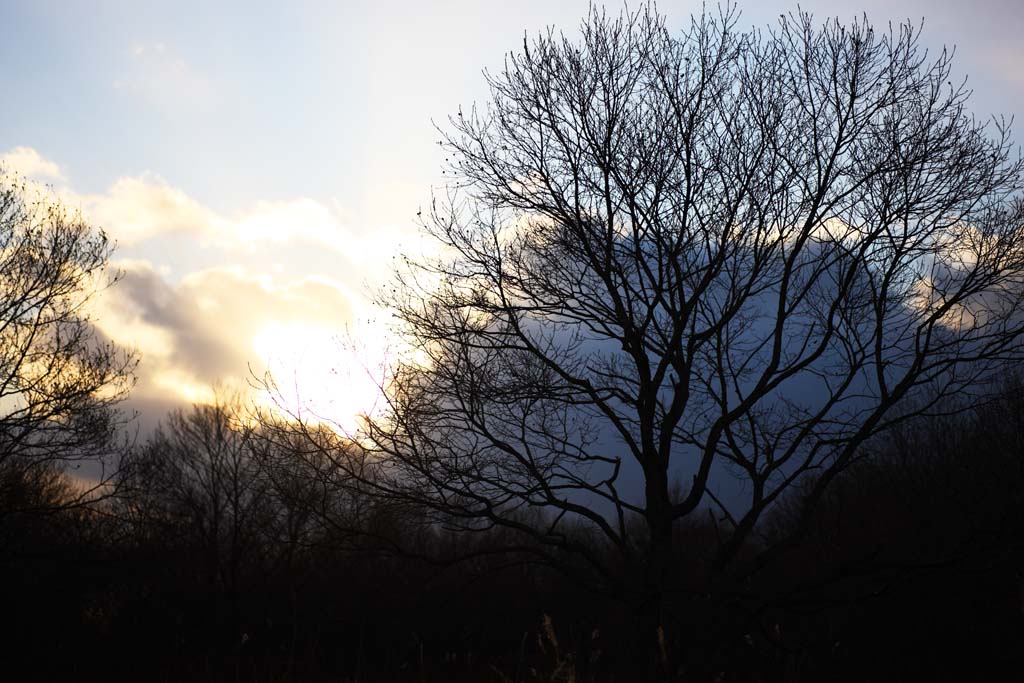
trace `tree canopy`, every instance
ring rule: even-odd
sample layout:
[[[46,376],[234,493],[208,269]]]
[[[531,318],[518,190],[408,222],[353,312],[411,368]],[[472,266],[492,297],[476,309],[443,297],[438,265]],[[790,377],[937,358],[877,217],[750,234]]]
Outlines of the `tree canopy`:
[[[651,6],[613,18],[595,8],[576,39],[551,31],[525,43],[489,81],[488,104],[457,113],[443,132],[451,183],[423,227],[443,247],[441,259],[409,263],[384,303],[391,307],[417,359],[398,363],[388,386],[392,412],[368,430],[390,494],[429,503],[448,524],[506,526],[584,558],[621,588],[631,584],[565,530],[577,524],[589,528],[647,578],[638,583],[657,595],[667,581],[673,523],[711,507],[722,520],[721,537],[709,564],[723,572],[751,539],[764,512],[798,481],[814,480],[804,501],[808,511],[871,437],[966,392],[982,391],[996,368],[1021,356],[1022,237],[1021,168],[1004,121],[981,122],[967,112],[967,88],[951,83],[951,54],[927,55],[912,24],[877,32],[867,21],[817,23],[807,14],[787,15],[766,32],[739,31],[734,10],[706,13],[675,34]],[[725,471],[744,481],[741,500],[721,500],[715,479]],[[640,471],[642,491],[625,491],[621,483],[628,468]],[[523,509],[549,510],[542,523],[524,522]],[[672,489],[673,472],[686,474],[678,490]]]
[[[98,462],[112,455],[116,432],[127,421],[117,408],[132,386],[136,356],[105,339],[93,324],[91,306],[97,294],[114,282],[118,276],[107,268],[113,246],[106,235],[66,208],[48,194],[11,174],[0,175],[0,468],[21,470],[43,467],[61,467],[78,462]]]

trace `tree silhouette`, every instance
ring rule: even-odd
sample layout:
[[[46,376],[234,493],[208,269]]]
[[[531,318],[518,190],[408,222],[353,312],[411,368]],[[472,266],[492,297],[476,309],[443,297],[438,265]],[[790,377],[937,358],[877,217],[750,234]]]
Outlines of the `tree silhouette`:
[[[491,75],[488,106],[459,112],[442,135],[451,179],[446,196],[435,201],[423,228],[439,244],[438,257],[409,260],[380,302],[394,312],[396,329],[409,346],[386,380],[389,413],[369,423],[364,439],[377,464],[371,478],[356,470],[347,473],[381,495],[429,509],[438,523],[469,530],[503,527],[532,540],[531,552],[574,567],[585,580],[639,604],[650,636],[671,594],[742,596],[746,579],[785,549],[788,539],[762,545],[758,521],[796,484],[807,486],[799,514],[808,519],[834,479],[863,456],[867,440],[943,404],[946,397],[980,392],[1005,363],[1021,358],[1024,213],[1021,205],[1022,163],[1013,154],[1005,122],[981,123],[966,113],[968,90],[951,82],[951,55],[927,56],[911,24],[876,32],[867,21],[814,23],[809,14],[786,15],[768,32],[739,32],[734,9],[702,14],[682,35],[670,32],[651,5],[616,18],[592,10],[577,41],[551,31],[527,43]],[[710,548],[679,545],[676,529],[711,511],[716,531]],[[681,558],[698,562],[697,580],[673,569]]]
[[[103,339],[91,322],[90,305],[98,293],[118,279],[106,269],[113,247],[106,235],[47,195],[0,169],[0,468],[21,474],[5,476],[6,481],[34,477],[28,471],[37,468],[48,470],[79,462],[97,462],[112,457],[115,433],[126,421],[116,408],[132,386],[135,357]],[[64,505],[79,503],[92,497],[110,482],[108,474],[100,473],[90,486],[69,489],[76,492]]]
[[[268,482],[258,461],[252,457],[253,428],[242,421],[241,400],[231,395],[218,395],[214,403],[195,405],[189,410],[173,410],[144,445],[134,450],[122,465],[121,488],[126,492],[127,516],[134,519],[141,531],[157,535],[163,545],[181,548],[195,554],[200,590],[218,598],[210,603],[211,622],[221,626],[234,627],[238,620],[238,596],[253,565],[261,560],[267,544],[263,532],[273,525],[275,508]]]

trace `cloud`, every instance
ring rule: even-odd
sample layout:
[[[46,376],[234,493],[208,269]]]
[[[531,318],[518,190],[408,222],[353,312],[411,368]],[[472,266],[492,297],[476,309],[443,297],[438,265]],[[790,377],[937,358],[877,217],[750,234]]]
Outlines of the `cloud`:
[[[216,235],[221,229],[220,225],[222,221],[214,212],[204,207],[180,190],[170,187],[156,176],[147,174],[134,178],[120,178],[103,194],[80,197],[80,204],[89,219],[108,230],[122,246],[133,245],[160,235],[177,234],[188,234],[198,237]]]
[[[78,194],[66,183],[54,191],[67,206],[79,207],[87,219],[117,240],[119,252],[112,265],[123,277],[97,299],[93,315],[100,332],[112,341],[141,352],[138,381],[128,406],[140,411],[143,427],[151,426],[168,408],[211,399],[215,385],[239,385],[271,368],[282,387],[287,386],[290,409],[300,405],[326,413],[339,424],[372,407],[376,387],[364,370],[381,364],[388,334],[373,320],[384,317],[361,293],[366,280],[388,274],[396,247],[417,244],[413,232],[394,229],[353,229],[344,206],[303,197],[258,202],[234,214],[215,211],[152,173],[117,179],[104,193]],[[58,165],[29,148],[18,148],[14,157],[22,167],[63,179]]]
[[[280,255],[282,247],[332,252],[357,270],[377,272],[388,266],[396,253],[404,251],[419,255],[427,250],[423,237],[410,226],[403,230],[390,225],[359,229],[353,227],[351,213],[336,202],[324,202],[305,197],[271,201],[263,200],[233,214],[219,212],[199,202],[152,172],[118,178],[103,193],[81,195],[66,185],[67,180],[58,164],[28,147],[18,147],[0,156],[0,162],[28,177],[65,181],[56,193],[67,205],[80,208],[88,220],[107,231],[122,248],[134,247],[163,238],[191,241],[196,247],[219,250],[229,262],[261,255]]]
[[[171,398],[182,403],[206,399],[216,384],[244,382],[251,372],[259,374],[266,369],[268,353],[284,353],[286,349],[267,349],[262,355],[253,343],[269,330],[296,326],[337,334],[343,333],[346,325],[355,323],[360,304],[343,284],[318,276],[289,282],[276,282],[264,275],[253,274],[240,267],[218,267],[191,273],[176,285],[169,284],[152,264],[142,261],[120,261],[113,264],[123,272],[123,279],[102,297],[96,315],[98,327],[108,337],[123,344],[133,344],[142,354],[136,398],[149,401]],[[299,347],[304,339],[281,340]]]
[[[132,246],[160,237],[172,236],[196,240],[199,246],[210,247],[229,252],[254,252],[263,249],[276,249],[283,245],[304,244],[343,252],[353,246],[349,230],[344,227],[342,213],[339,209],[308,198],[300,198],[284,201],[261,201],[234,218],[219,213],[197,202],[180,189],[171,186],[154,174],[146,173],[140,176],[118,178],[104,193],[82,196],[64,191],[65,199],[80,205],[88,218],[105,229],[123,246]]]
[[[352,226],[349,212],[335,202],[327,203],[304,197],[275,201],[261,201],[233,215],[221,213],[203,205],[155,175],[147,173],[137,177],[120,177],[105,193],[83,196],[64,191],[65,199],[82,208],[87,218],[107,231],[121,247],[138,247],[161,238],[173,238],[183,244],[187,240],[196,248],[219,253],[224,261],[257,263],[268,269],[287,261],[301,270],[314,260],[322,267],[339,268],[337,261],[343,259],[347,280],[354,285],[364,282],[380,284],[390,271],[395,255],[403,252],[417,257],[430,252],[424,237],[411,226],[405,229],[387,226],[359,229]]]
[[[324,204],[308,198],[300,198],[286,201],[261,201],[224,231],[221,238],[234,240],[251,248],[253,244],[266,243],[279,244],[297,242],[305,242],[342,251],[353,245],[346,239],[348,231],[343,227],[343,219],[339,212]]]
[[[8,170],[37,181],[44,181],[65,180],[64,175],[59,165],[52,161],[44,158],[33,148],[22,146],[18,146],[0,156],[0,164]]]

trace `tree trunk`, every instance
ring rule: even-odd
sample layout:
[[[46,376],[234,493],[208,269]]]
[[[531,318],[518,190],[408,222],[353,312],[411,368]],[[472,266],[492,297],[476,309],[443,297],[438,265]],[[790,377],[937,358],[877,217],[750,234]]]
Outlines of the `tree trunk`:
[[[639,634],[641,641],[639,651],[645,653],[648,680],[656,681],[669,680],[673,667],[666,630],[666,601],[672,562],[672,528],[671,511],[666,472],[660,471],[648,474],[646,490],[647,496],[647,506],[646,519],[649,538],[639,610]]]

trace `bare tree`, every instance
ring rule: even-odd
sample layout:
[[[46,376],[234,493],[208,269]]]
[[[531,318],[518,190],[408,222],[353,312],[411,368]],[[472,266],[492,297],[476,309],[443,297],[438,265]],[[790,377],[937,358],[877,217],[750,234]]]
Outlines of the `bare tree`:
[[[0,170],[0,468],[25,472],[33,468],[49,469],[82,462],[101,463],[114,455],[114,437],[127,418],[116,409],[133,384],[134,354],[120,349],[99,335],[90,316],[90,304],[98,293],[115,282],[118,276],[106,269],[113,247],[107,236],[43,192]],[[92,498],[109,483],[109,473],[92,473],[96,478],[63,504],[75,504]]]
[[[637,600],[656,621],[666,593],[680,589],[673,558],[699,556],[707,562],[701,591],[719,590],[767,562],[786,545],[758,546],[759,519],[797,482],[810,481],[801,514],[810,515],[832,480],[861,456],[866,440],[943,403],[943,396],[979,391],[1002,364],[1021,358],[1023,249],[1022,162],[1013,154],[1006,122],[979,123],[966,112],[968,90],[951,82],[951,55],[926,55],[911,24],[877,32],[867,21],[814,23],[808,14],[783,16],[773,30],[741,32],[733,8],[696,17],[687,31],[673,34],[651,6],[615,19],[593,10],[576,39],[548,31],[508,57],[501,72],[487,75],[491,98],[486,108],[458,112],[443,135],[451,182],[446,199],[436,201],[423,227],[440,245],[440,257],[410,262],[383,299],[410,348],[387,378],[388,414],[369,423],[366,436],[378,464],[367,488],[432,509],[439,521],[467,529],[505,527],[531,539],[538,551],[580,560],[608,588]],[[674,527],[712,510],[718,537],[712,549],[675,546]],[[543,518],[522,514],[530,508],[547,510]]]
[[[255,409],[251,417],[259,424],[252,441],[253,455],[259,462],[271,487],[278,515],[274,528],[284,543],[291,545],[314,544],[330,546],[331,550],[359,554],[379,555],[383,552],[414,552],[398,538],[404,536],[422,539],[415,526],[422,517],[421,511],[401,498],[382,497],[373,483],[379,463],[363,447],[324,422],[310,422],[292,413],[282,405],[273,410]],[[255,380],[271,392],[276,391],[272,378],[268,376]]]
[[[229,619],[237,618],[237,600],[244,573],[260,558],[263,547],[263,528],[273,516],[272,501],[265,500],[269,487],[258,461],[252,457],[252,427],[240,420],[241,411],[239,399],[220,396],[213,404],[194,405],[190,410],[174,410],[143,446],[137,449],[124,464],[122,488],[126,493],[127,514],[160,535],[161,542],[198,552],[197,560],[204,588],[226,596]]]

